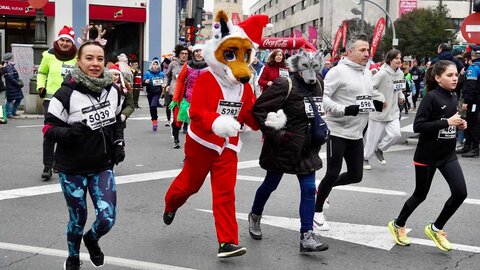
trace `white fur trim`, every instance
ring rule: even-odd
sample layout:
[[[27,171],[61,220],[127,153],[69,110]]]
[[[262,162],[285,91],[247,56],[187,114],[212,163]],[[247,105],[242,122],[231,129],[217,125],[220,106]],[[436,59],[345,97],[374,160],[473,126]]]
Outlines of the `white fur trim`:
[[[74,44],[74,40],[72,36],[67,34],[61,34],[63,35],[59,35],[56,40],[57,41],[62,38],[66,38],[73,42]]]
[[[212,125],[212,129],[213,133],[220,137],[224,138],[237,136],[238,133],[241,127],[240,123],[236,120],[233,117],[224,115],[220,115],[220,116],[216,118]]]
[[[275,130],[279,130],[286,126],[287,118],[283,110],[281,109],[276,112],[269,112],[267,115],[267,117],[265,123],[266,126],[274,128]]]

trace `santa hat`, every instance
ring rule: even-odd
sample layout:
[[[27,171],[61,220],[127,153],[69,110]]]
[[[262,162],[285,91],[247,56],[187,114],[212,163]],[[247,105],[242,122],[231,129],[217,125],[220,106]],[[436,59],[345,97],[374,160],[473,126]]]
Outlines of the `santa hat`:
[[[64,25],[62,29],[59,31],[58,36],[56,40],[58,40],[62,38],[66,38],[68,39],[74,43],[74,37],[75,35],[72,27],[71,27]]]
[[[246,34],[252,41],[257,48],[261,42],[263,35],[263,28],[266,27],[270,29],[271,27],[272,29],[272,24],[269,23],[269,18],[267,15],[261,14],[256,14],[258,15],[253,15],[249,17],[245,20],[239,23],[238,26],[243,29],[243,30]]]
[[[114,64],[109,67],[109,72],[112,74],[119,74],[121,86],[124,87],[125,87],[125,84],[122,72],[121,73],[120,68],[118,64]]]

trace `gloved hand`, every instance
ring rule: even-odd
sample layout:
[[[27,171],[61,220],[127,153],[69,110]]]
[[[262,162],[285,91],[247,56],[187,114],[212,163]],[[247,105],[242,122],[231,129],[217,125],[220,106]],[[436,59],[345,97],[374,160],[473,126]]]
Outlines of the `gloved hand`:
[[[177,106],[178,106],[178,102],[174,101],[171,101],[168,107],[171,111],[172,110]]]
[[[40,98],[44,98],[46,95],[46,88],[42,87],[38,89],[39,95]]]
[[[73,138],[78,138],[84,136],[84,135],[89,133],[92,131],[90,127],[88,127],[85,123],[81,122],[74,122],[71,127],[71,134]]]
[[[288,142],[293,136],[293,133],[289,131],[282,129],[283,130],[279,130],[275,135],[275,139],[274,139],[277,144],[284,144]]]
[[[125,159],[125,153],[124,146],[122,145],[118,145],[118,144],[114,146],[113,153],[113,161],[115,165],[117,165]]]
[[[220,116],[216,118],[212,125],[212,129],[213,133],[220,137],[225,138],[230,137],[237,136],[238,133],[241,127],[240,123],[235,119],[233,117],[224,115],[220,115]]]
[[[377,100],[373,100],[373,103],[375,108],[377,112],[382,112],[384,104],[383,102]]]
[[[346,106],[345,109],[344,115],[347,116],[356,116],[359,112],[359,105],[348,105],[350,106]]]

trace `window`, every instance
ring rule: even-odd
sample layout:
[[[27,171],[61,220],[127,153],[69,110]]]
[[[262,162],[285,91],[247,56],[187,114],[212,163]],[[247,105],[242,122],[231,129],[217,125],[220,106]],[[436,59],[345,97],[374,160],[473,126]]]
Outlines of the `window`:
[[[306,24],[304,23],[302,24],[301,25],[300,29],[302,33],[305,33],[306,31]]]
[[[282,13],[282,17],[283,19],[287,17],[287,10],[284,10]]]
[[[314,0],[313,3],[314,4],[320,3],[319,2],[319,0]]]
[[[272,0],[270,0],[269,3],[269,7],[272,7]]]
[[[291,14],[294,14],[295,12],[296,5],[295,5],[291,7]]]
[[[302,0],[301,5],[302,9],[305,9],[307,5],[306,0]]]

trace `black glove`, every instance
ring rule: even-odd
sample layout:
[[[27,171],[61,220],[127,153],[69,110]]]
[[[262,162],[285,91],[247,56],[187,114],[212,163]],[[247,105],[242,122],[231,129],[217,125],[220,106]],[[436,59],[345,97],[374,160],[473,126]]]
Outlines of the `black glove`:
[[[288,142],[293,136],[293,133],[285,130],[280,130],[276,133],[275,138],[275,142],[278,144],[284,144]]]
[[[125,153],[124,146],[122,145],[115,145],[113,151],[113,161],[115,165],[117,165],[125,159]]]
[[[345,110],[344,115],[347,116],[356,116],[359,112],[359,105],[352,105],[345,107]]]
[[[39,93],[39,97],[41,98],[44,98],[46,95],[46,88],[42,87],[38,89]]]
[[[78,138],[84,136],[92,131],[91,128],[82,122],[74,122],[71,127],[71,136],[74,138]]]
[[[377,112],[382,112],[383,108],[383,104],[385,103],[382,102],[377,100],[373,100],[373,103],[375,108]]]

